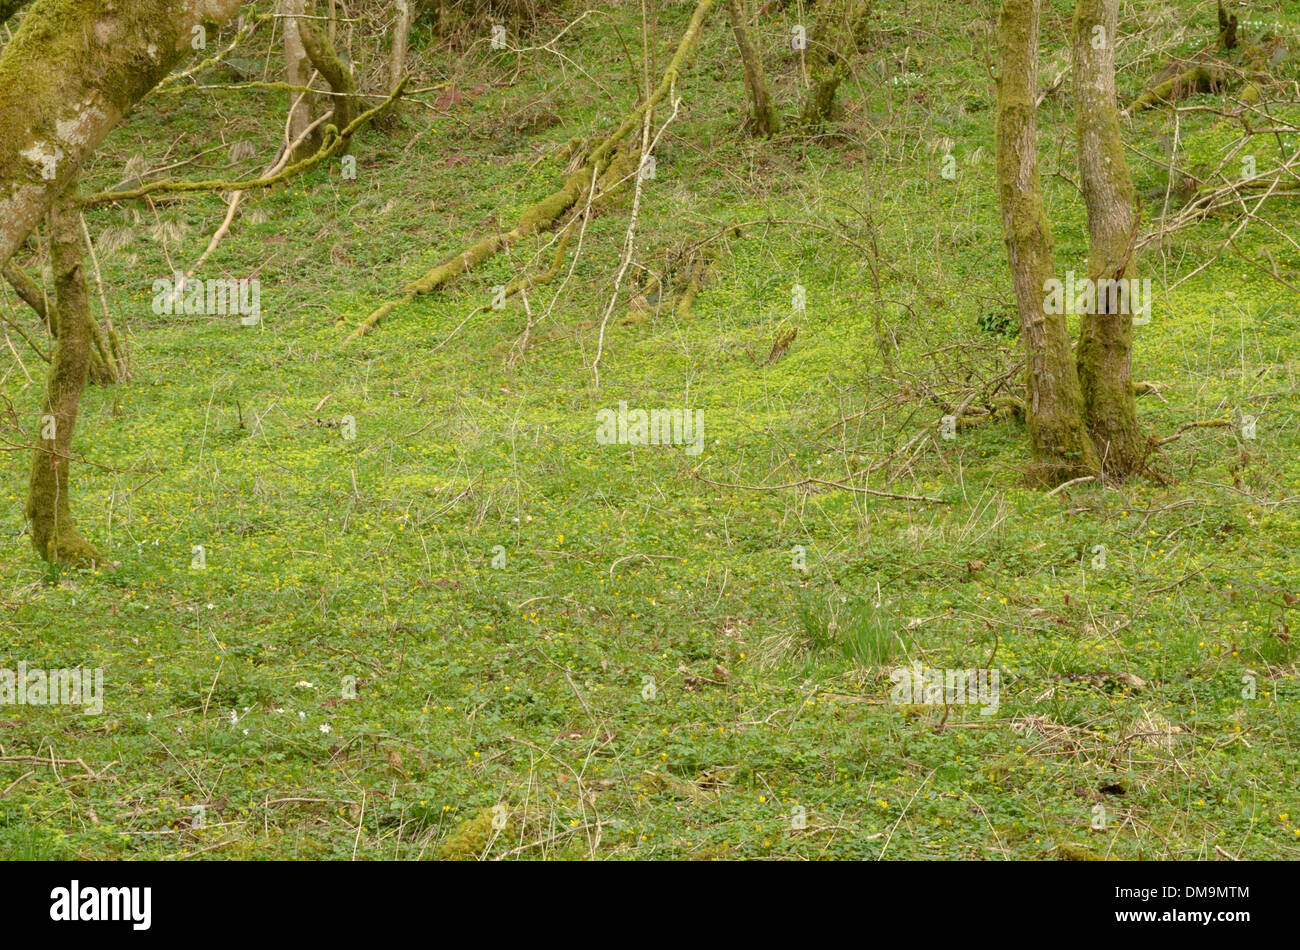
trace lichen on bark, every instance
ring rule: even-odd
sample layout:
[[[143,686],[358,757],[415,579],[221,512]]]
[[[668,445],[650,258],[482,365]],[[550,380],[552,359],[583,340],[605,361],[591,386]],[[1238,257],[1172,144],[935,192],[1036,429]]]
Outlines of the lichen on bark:
[[[1036,101],[1040,0],[1004,0],[999,17],[996,139],[998,193],[1026,360],[1025,416],[1033,452],[1043,481],[1051,483],[1099,471],[1098,456],[1082,420],[1082,399],[1064,313],[1047,313],[1044,288],[1054,271],[1053,235],[1043,207],[1037,159]]]
[[[1101,291],[1112,281],[1129,279],[1134,275],[1133,246],[1137,224],[1135,189],[1123,147],[1116,96],[1114,66],[1118,0],[1077,0],[1073,23],[1074,106],[1080,182],[1086,206],[1089,232],[1089,275],[1096,290],[1097,312],[1081,314],[1077,362],[1086,423],[1106,472],[1122,478],[1142,469],[1148,449],[1138,423],[1131,373],[1134,315],[1122,306],[1117,313],[1109,309],[1118,296]]]
[[[55,204],[48,216],[51,254],[55,288],[54,317],[58,331],[39,423],[39,442],[33,453],[26,506],[33,546],[49,562],[72,567],[94,567],[103,560],[98,550],[78,531],[71,512],[70,479],[73,439],[81,395],[89,377],[92,341],[89,300],[83,266],[83,250],[78,212],[73,199],[66,195]]]

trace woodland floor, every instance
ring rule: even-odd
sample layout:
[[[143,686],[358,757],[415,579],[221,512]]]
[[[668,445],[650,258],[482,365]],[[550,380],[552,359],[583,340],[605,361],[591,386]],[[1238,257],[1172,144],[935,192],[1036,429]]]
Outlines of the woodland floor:
[[[630,189],[589,222],[572,275],[528,295],[535,326],[527,352],[511,366],[508,352],[528,319],[520,298],[460,323],[551,239],[533,238],[443,291],[399,309],[351,348],[342,338],[400,283],[501,225],[564,180],[564,142],[605,129],[633,105],[633,74],[618,31],[637,53],[641,14],[630,7],[586,16],[551,53],[445,52],[419,33],[417,87],[453,83],[408,105],[398,133],[369,132],[356,143],[357,180],[328,167],[246,204],[204,274],[261,278],[264,320],[152,314],[152,282],[201,252],[224,210],[214,196],[88,213],[116,324],[129,329],[135,373],[127,384],[87,390],[78,432],[75,511],[116,569],[62,576],[39,563],[22,531],[27,453],[0,452],[0,665],[103,667],[105,711],[0,706],[0,856],[405,859],[451,856],[599,858],[1047,858],[1084,853],[1115,858],[1300,858],[1300,689],[1292,633],[1300,535],[1299,316],[1290,290],[1232,252],[1182,280],[1222,246],[1236,219],[1212,219],[1140,259],[1156,290],[1151,323],[1138,329],[1134,375],[1164,388],[1138,401],[1143,425],[1160,438],[1195,420],[1258,416],[1254,441],[1232,428],[1193,429],[1164,448],[1160,478],[1047,494],[1028,483],[1026,432],[1015,419],[978,425],[884,462],[943,412],[933,401],[1009,369],[1018,354],[995,190],[987,5],[925,1],[878,17],[875,51],[845,87],[835,136],[744,137],[741,74],[723,12],[715,11],[642,195],[635,262],[656,269],[729,225],[763,221],[715,243],[716,268],[685,319],[671,297],[630,309],[626,281],[606,334],[597,389],[590,370],[627,230]],[[283,97],[244,90],[149,98],[102,149],[86,187],[113,186],[134,154],[153,167],[246,138],[241,172],[260,170],[276,147]],[[1068,79],[1041,107],[1043,180],[1061,269],[1084,270],[1087,230],[1075,180]],[[916,661],[937,669],[994,666],[1003,671],[997,712],[891,705],[889,670]],[[703,410],[706,450],[598,445],[595,413],[623,402],[643,408]],[[1124,131],[1147,220],[1165,203],[1171,112],[1141,113]],[[760,37],[779,108],[793,120],[804,91],[784,20],[772,17]],[[1143,25],[1201,47],[1212,27],[1186,0],[1143,11]],[[1286,241],[1256,225],[1236,243],[1295,284],[1300,260]],[[35,419],[44,366],[21,350],[32,384],[9,355],[0,391]],[[1070,3],[1045,4],[1043,85],[1065,65]],[[1178,135],[1183,162],[1222,147],[1210,115],[1184,113]],[[1119,48],[1121,95],[1134,96],[1160,65],[1140,43]],[[693,5],[660,11],[654,65],[666,63]],[[943,499],[919,504],[813,484],[766,491],[808,478]],[[224,146],[177,173],[231,175]],[[1273,205],[1268,220],[1295,235],[1295,203]],[[872,307],[872,241],[887,306]],[[1300,44],[1300,14],[1291,3],[1278,16]],[[559,16],[540,26],[536,46],[563,27]],[[793,285],[806,287],[807,310],[791,309]],[[191,569],[191,546],[205,546],[206,570]],[[12,293],[0,307],[31,325]]]

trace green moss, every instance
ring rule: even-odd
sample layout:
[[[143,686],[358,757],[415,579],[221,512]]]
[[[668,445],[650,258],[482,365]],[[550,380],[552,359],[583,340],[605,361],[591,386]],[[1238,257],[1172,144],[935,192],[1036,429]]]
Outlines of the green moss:
[[[1072,843],[1061,843],[1056,846],[1056,853],[1061,860],[1074,861],[1101,861],[1105,859],[1085,846]]]
[[[475,860],[482,857],[493,840],[500,836],[508,837],[514,826],[513,816],[507,816],[506,822],[501,829],[493,828],[500,806],[493,806],[481,809],[477,814],[461,823],[440,845],[439,852],[442,858],[449,860]]]

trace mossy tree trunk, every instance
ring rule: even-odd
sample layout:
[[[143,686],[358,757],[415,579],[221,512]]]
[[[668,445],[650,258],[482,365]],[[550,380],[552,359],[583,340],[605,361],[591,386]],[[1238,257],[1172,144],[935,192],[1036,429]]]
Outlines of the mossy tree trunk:
[[[749,35],[747,24],[747,11],[742,0],[728,0],[729,15],[741,57],[744,78],[752,106],[751,130],[756,136],[769,137],[777,131],[779,125],[777,115],[770,98],[760,55]]]
[[[321,31],[313,27],[310,20],[305,18],[298,21],[298,29],[303,48],[311,62],[330,86],[333,107],[332,124],[340,131],[346,128],[360,112],[355,81],[349,67],[338,54],[326,31]]]
[[[54,317],[58,331],[42,407],[38,446],[33,454],[26,511],[34,547],[48,561],[73,567],[93,567],[102,560],[97,549],[80,534],[72,517],[70,499],[70,475],[73,437],[81,395],[88,381],[92,347],[91,318],[83,261],[84,256],[74,183],[48,214],[52,269],[54,276]]]
[[[78,403],[88,375],[93,334],[82,263],[80,221],[74,201],[77,172],[126,112],[192,51],[197,29],[212,33],[238,11],[240,0],[119,0],[111,5],[98,0],[35,0],[0,56],[0,268],[4,267],[41,218],[50,211],[52,257],[55,274],[55,320],[59,325],[29,484],[28,513],[35,547],[44,557],[66,564],[95,564],[100,558],[93,546],[79,535],[71,519],[68,468]]]
[[[1097,454],[1083,422],[1081,394],[1065,315],[1046,312],[1046,284],[1054,276],[1053,236],[1043,208],[1037,160],[1036,110],[1040,0],[1003,0],[999,19],[996,139],[998,188],[1005,238],[1026,355],[1027,393],[1025,414],[1033,452],[1044,480],[1051,483],[1099,471]]]
[[[808,47],[807,60],[813,84],[813,88],[803,110],[800,123],[811,128],[818,128],[833,119],[835,99],[839,86],[850,76],[849,58],[858,48],[871,16],[870,0],[821,0],[814,21]]]
[[[92,314],[89,319],[92,344],[90,379],[93,383],[106,385],[120,382],[127,374],[127,357],[120,340],[110,325],[109,333],[105,334]],[[57,337],[58,329],[54,314],[46,304],[45,290],[11,260],[2,270],[4,279],[9,282],[19,297],[31,307],[48,331],[52,339]]]
[[[814,19],[806,58],[813,83],[813,87],[801,116],[801,124],[811,128],[819,128],[833,118],[835,96],[839,86],[847,76],[847,62],[841,52],[843,28],[848,0],[824,0]]]
[[[1084,417],[1105,471],[1121,478],[1141,470],[1148,449],[1138,423],[1131,374],[1133,339],[1133,307],[1120,305],[1129,295],[1106,292],[1113,282],[1133,277],[1132,253],[1137,221],[1135,191],[1122,142],[1115,88],[1114,61],[1118,0],[1077,0],[1073,24],[1073,60],[1074,102],[1081,186],[1086,205],[1089,233],[1089,275],[1095,284],[1096,312],[1081,315],[1077,365],[1084,405]]]
[[[285,57],[285,82],[296,88],[288,92],[289,119],[288,128],[288,141],[297,141],[311,124],[315,98],[311,92],[300,91],[302,87],[307,87],[311,81],[313,68],[303,43],[301,27],[306,0],[280,0],[279,10],[281,17],[282,38]],[[319,132],[313,132],[304,139],[294,152],[292,161],[300,161],[319,150],[321,141]]]
[[[407,66],[409,38],[412,18],[411,4],[412,0],[395,0],[395,22],[388,66],[388,81],[389,89],[395,88],[405,75]],[[384,125],[390,128],[396,124],[400,115],[400,103],[395,103],[386,116]]]
[[[393,38],[389,61],[389,87],[394,89],[406,73],[409,37],[411,22],[411,12],[409,0],[395,0],[396,16]]]
[[[1218,6],[1219,40],[1220,47],[1226,51],[1230,51],[1237,47],[1239,20],[1235,14],[1229,16],[1223,5],[1222,0],[1219,0]]]
[[[76,173],[127,110],[193,51],[194,28],[199,25],[211,32],[235,15],[241,0],[119,0],[110,7],[101,0],[37,0],[29,7],[16,33],[0,55],[0,266],[4,265]]]

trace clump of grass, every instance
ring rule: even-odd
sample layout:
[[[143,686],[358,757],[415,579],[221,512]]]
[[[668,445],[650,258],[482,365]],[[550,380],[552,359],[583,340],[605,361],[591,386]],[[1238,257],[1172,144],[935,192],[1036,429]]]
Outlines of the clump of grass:
[[[804,604],[799,609],[800,646],[811,655],[831,655],[867,668],[882,666],[905,654],[911,645],[911,639],[904,626],[900,625],[886,604],[878,604],[867,597],[849,600],[832,601],[824,605]]]

